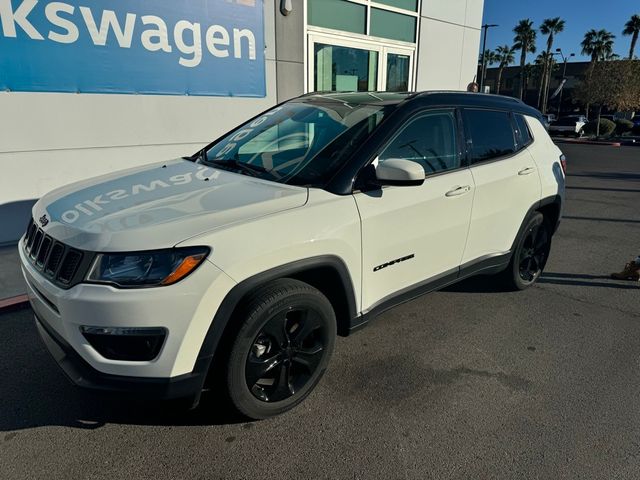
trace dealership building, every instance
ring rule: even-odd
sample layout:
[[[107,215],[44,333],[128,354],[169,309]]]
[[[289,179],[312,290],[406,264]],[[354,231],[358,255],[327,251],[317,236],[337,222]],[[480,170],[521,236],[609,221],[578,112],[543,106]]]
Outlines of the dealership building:
[[[0,0],[0,245],[15,242],[25,229],[33,202],[51,189],[86,178],[155,161],[190,155],[233,126],[282,101],[311,91],[349,91],[464,90],[476,72],[484,0],[139,0],[101,1]]]

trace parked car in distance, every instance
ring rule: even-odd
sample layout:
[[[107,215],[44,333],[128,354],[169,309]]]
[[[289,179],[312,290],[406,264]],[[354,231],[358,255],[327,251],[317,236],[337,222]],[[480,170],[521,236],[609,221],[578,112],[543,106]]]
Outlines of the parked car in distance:
[[[55,359],[75,384],[95,390],[134,394],[149,398],[186,398],[196,406],[203,388],[227,397],[240,413],[257,420],[291,410],[308,396],[327,369],[337,334],[346,336],[391,307],[476,274],[493,275],[496,282],[516,291],[532,286],[543,272],[562,212],[566,161],[543,127],[540,113],[518,100],[492,95],[451,92],[397,93],[392,92],[307,94],[261,113],[192,156],[118,172],[57,189],[41,198],[33,207],[31,221],[18,249],[38,332]]]
[[[550,134],[563,135],[572,135],[578,137],[582,136],[584,133],[584,127],[587,123],[587,118],[583,115],[571,115],[562,117],[551,123],[548,130]]]

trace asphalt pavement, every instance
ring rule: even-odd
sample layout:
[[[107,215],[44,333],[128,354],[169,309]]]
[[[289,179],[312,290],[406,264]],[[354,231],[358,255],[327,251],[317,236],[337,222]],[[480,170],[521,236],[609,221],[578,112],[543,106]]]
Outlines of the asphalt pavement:
[[[607,275],[640,253],[640,147],[561,145],[569,161],[568,201],[545,274],[538,285],[524,292],[506,293],[494,290],[485,276],[402,305],[378,318],[369,327],[348,338],[340,338],[329,370],[316,391],[298,409],[274,419],[249,423],[223,412],[211,394],[199,410],[183,414],[174,403],[132,403],[85,393],[70,385],[49,357],[38,337],[28,308],[0,316],[0,479],[139,479],[489,479],[636,479],[640,477],[640,283],[610,281]]]

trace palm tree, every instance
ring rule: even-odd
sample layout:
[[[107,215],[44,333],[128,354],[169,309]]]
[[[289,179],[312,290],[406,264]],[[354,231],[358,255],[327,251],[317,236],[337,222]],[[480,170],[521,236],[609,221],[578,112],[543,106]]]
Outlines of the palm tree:
[[[623,31],[623,35],[631,35],[631,44],[629,54],[629,60],[633,60],[636,45],[640,31],[640,15],[634,14],[630,19],[625,25],[625,29]]]
[[[548,97],[548,92],[551,74],[551,66],[549,62],[552,57],[551,52],[553,45],[555,36],[564,30],[565,21],[558,17],[545,19],[540,26],[540,31],[543,35],[547,35],[546,56],[547,62],[543,66],[543,75],[541,88],[542,98],[542,112],[546,113]]]
[[[529,19],[524,19],[519,21],[519,22],[513,30],[515,34],[514,41],[514,48],[521,51],[520,60],[521,78],[519,88],[519,98],[522,99],[524,93],[525,73],[526,57],[528,52],[535,53],[536,49],[535,44],[537,34],[533,26],[533,22]]]
[[[480,55],[479,62],[482,69],[481,74],[481,84],[483,85],[485,84],[487,67],[499,61],[499,60],[495,52],[487,48],[484,53],[484,54]],[[484,63],[482,62],[484,58]]]
[[[609,56],[613,55],[613,47],[615,35],[603,29],[597,31],[594,29],[590,29],[585,35],[581,45],[583,55],[590,55],[592,63],[605,60]]]
[[[614,55],[613,50],[615,35],[603,29],[597,31],[594,29],[590,29],[585,35],[581,45],[583,55],[589,55],[591,58],[591,65],[587,72],[587,78],[590,78],[593,70],[593,66],[596,62],[603,61]],[[590,104],[588,101],[585,107],[587,117],[589,116]]]
[[[534,70],[535,74],[539,81],[538,85],[539,91],[538,99],[543,101],[542,107],[545,107],[544,101],[548,96],[550,79],[553,72],[557,67],[557,63],[552,52],[542,52],[536,57]]]
[[[528,85],[531,78],[533,77],[534,73],[534,66],[530,64],[526,64],[524,68],[521,70],[523,74],[523,82],[524,92],[528,91]]]
[[[500,90],[502,81],[502,77],[504,68],[508,66],[515,61],[515,49],[513,46],[505,45],[496,48],[497,63],[499,61],[499,68],[496,89],[496,93],[500,95]]]

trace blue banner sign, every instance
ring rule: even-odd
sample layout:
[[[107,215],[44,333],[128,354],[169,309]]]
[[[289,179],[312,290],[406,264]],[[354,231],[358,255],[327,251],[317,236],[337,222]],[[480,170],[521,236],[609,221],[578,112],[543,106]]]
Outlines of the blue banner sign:
[[[39,0],[0,0],[0,89],[11,91],[235,96],[265,97],[264,20],[263,0],[73,0],[61,1]]]

